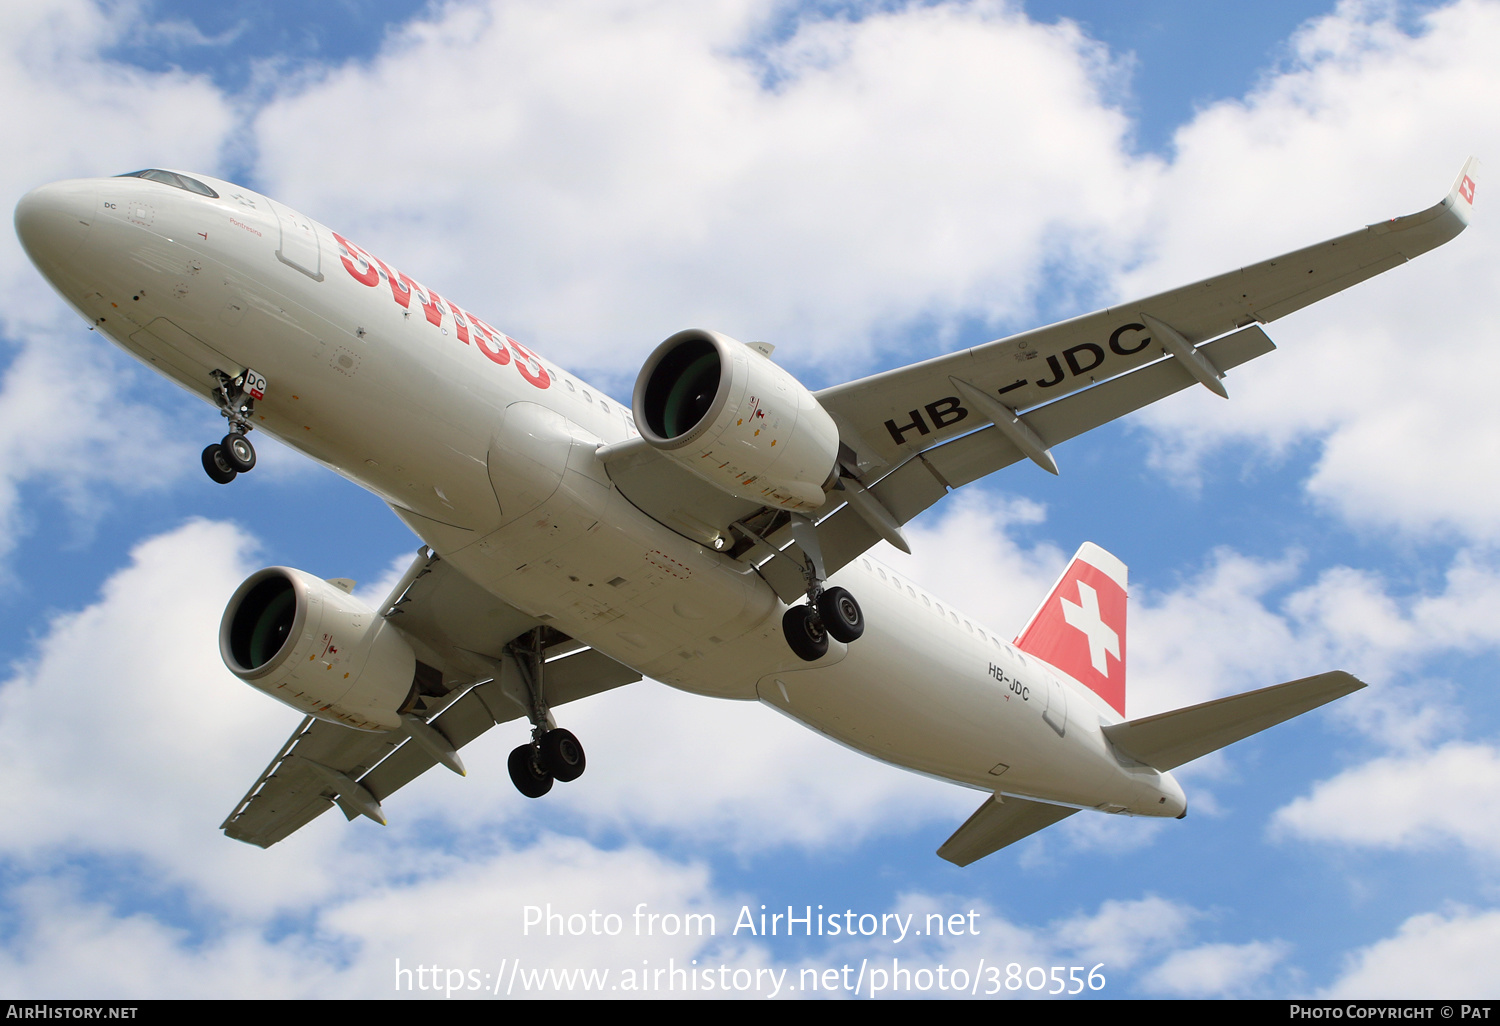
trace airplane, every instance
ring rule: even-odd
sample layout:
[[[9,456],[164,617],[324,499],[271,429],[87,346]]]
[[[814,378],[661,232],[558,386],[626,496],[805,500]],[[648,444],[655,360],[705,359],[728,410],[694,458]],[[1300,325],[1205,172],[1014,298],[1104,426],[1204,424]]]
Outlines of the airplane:
[[[1082,810],[1181,819],[1188,805],[1174,768],[1365,686],[1338,670],[1144,718],[1126,719],[1126,566],[1099,546],[1084,544],[1020,635],[1007,640],[870,556],[879,541],[910,552],[902,527],[953,490],[1024,459],[1057,474],[1052,448],[1066,440],[1196,384],[1227,398],[1224,373],[1276,348],[1260,327],[1454,239],[1470,221],[1478,163],[1470,159],[1446,199],[1428,209],[1196,283],[813,393],[773,359],[774,347],[695,328],[671,335],[645,359],[628,408],[335,231],[262,194],[206,175],[163,169],[45,184],[19,200],[15,228],[33,264],[94,330],[223,413],[228,432],[201,454],[207,476],[224,485],[255,468],[251,430],[262,430],[377,495],[424,543],[388,598],[373,610],[352,595],[354,582],[279,566],[256,571],[233,593],[220,624],[220,654],[235,676],[305,714],[303,720],[220,827],[229,837],[268,848],[332,807],[384,824],[388,797],[435,764],[464,774],[459,750],[493,726],[525,718],[531,734],[507,760],[513,785],[533,799],[585,772],[584,746],[554,716],[559,706],[648,677],[700,695],[762,702],[828,737],[883,761],[976,789],[986,797],[936,854],[964,866]]]

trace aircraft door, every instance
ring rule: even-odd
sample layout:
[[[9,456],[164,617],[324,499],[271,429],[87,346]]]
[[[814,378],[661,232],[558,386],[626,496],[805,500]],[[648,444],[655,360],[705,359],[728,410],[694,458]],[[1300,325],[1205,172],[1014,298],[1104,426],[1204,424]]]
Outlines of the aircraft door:
[[[280,260],[318,281],[323,281],[320,265],[321,252],[316,230],[311,220],[298,212],[273,201],[268,201],[275,211],[280,227],[281,240],[276,255]]]
[[[1066,734],[1068,708],[1067,703],[1067,689],[1049,673],[1046,677],[1047,689],[1047,704],[1042,715],[1043,720],[1061,737]]]

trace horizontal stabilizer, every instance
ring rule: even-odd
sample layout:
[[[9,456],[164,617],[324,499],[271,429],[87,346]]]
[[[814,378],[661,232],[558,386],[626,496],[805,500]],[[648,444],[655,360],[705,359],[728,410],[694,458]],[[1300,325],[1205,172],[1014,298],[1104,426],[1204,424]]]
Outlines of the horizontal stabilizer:
[[[1344,671],[1334,671],[1131,721],[1104,726],[1102,731],[1121,752],[1136,760],[1164,772],[1218,750],[1244,738],[1367,686]]]
[[[1077,809],[1010,797],[1003,799],[997,794],[983,804],[936,852],[940,857],[959,866],[965,866],[1073,814]]]

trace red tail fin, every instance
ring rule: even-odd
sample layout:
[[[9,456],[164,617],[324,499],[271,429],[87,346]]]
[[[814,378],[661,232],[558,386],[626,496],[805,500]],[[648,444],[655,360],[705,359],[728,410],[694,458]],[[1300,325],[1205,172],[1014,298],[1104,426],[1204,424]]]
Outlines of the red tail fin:
[[[1091,542],[1084,544],[1015,642],[1019,649],[1047,662],[1086,685],[1124,717],[1125,711],[1127,568],[1120,560]]]

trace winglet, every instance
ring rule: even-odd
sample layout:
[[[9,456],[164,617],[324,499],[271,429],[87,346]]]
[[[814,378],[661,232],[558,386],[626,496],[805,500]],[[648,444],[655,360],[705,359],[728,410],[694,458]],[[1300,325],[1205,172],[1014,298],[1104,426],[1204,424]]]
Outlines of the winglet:
[[[1475,195],[1475,185],[1480,164],[1478,158],[1471,156],[1465,164],[1447,198],[1443,201],[1443,205],[1448,208],[1466,225],[1471,224],[1472,211]]]
[[[1457,237],[1471,223],[1476,184],[1480,163],[1476,157],[1469,157],[1448,195],[1440,202],[1419,212],[1394,218],[1388,221],[1367,226],[1368,230],[1378,235],[1396,233],[1401,237],[1395,251],[1403,260],[1409,260]],[[1334,291],[1369,277],[1387,268],[1378,267],[1370,273],[1359,272],[1359,276],[1343,282]],[[1327,291],[1316,298],[1333,294]]]

